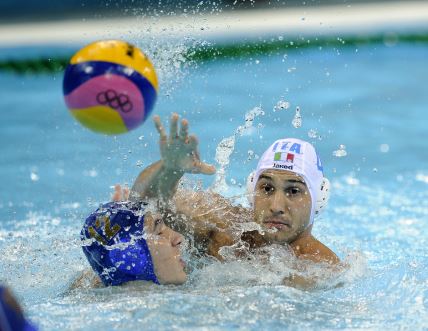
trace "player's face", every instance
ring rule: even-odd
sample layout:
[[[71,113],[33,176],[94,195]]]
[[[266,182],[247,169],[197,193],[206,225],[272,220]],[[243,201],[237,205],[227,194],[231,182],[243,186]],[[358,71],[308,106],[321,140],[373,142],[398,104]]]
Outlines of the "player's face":
[[[296,239],[306,228],[309,224],[311,208],[311,200],[310,193],[302,177],[294,173],[282,170],[267,170],[260,175],[255,188],[254,208],[255,216],[255,221],[265,229],[270,230],[264,233],[264,237],[271,242],[282,243],[290,243]]]
[[[147,235],[146,241],[150,251],[154,266],[155,273],[158,279],[161,284],[182,284],[186,281],[187,276],[184,270],[185,264],[181,257],[180,250],[180,245],[184,240],[183,236],[165,225],[159,215],[151,213],[145,214],[144,230]]]

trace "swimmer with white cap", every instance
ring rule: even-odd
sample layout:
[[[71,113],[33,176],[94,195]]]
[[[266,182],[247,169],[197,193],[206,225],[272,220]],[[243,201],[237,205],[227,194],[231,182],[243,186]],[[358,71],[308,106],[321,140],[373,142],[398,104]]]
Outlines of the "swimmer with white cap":
[[[183,118],[179,132],[178,127],[179,115],[173,114],[170,121],[170,136],[167,135],[158,116],[154,117],[155,125],[160,135],[161,160],[151,165],[140,173],[131,190],[131,195],[134,200],[153,198],[161,199],[169,204],[173,203],[176,213],[183,214],[194,230],[196,243],[207,253],[222,260],[219,249],[224,246],[229,246],[240,240],[246,241],[251,248],[274,244],[283,244],[291,248],[298,258],[335,265],[339,262],[338,257],[327,247],[311,235],[314,219],[325,207],[328,199],[329,181],[324,177],[321,162],[313,146],[307,142],[291,138],[277,140],[268,148],[260,159],[256,171],[249,176],[248,189],[252,208],[233,206],[229,200],[215,193],[209,192],[182,192],[177,189],[179,181],[185,173],[215,174],[214,166],[202,162],[199,156],[197,137],[188,135],[188,121]],[[232,226],[244,219],[252,219],[262,227],[263,231],[244,232],[240,238],[233,237]]]

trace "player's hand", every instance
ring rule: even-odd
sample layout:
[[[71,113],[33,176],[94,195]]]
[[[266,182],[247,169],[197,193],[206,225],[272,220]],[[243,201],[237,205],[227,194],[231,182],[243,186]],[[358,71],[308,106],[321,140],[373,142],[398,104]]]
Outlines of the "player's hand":
[[[195,135],[188,136],[188,121],[182,118],[180,130],[178,132],[178,126],[179,114],[173,113],[170,120],[170,134],[167,136],[159,116],[154,116],[154,120],[155,126],[160,136],[160,147],[161,157],[165,168],[186,173],[203,174],[214,174],[216,170],[214,166],[201,161],[198,150],[198,141]]]
[[[126,185],[122,188],[123,187],[119,184],[116,184],[114,187],[114,191],[112,195],[111,200],[114,202],[128,201],[129,197],[129,193],[130,193],[129,189]]]

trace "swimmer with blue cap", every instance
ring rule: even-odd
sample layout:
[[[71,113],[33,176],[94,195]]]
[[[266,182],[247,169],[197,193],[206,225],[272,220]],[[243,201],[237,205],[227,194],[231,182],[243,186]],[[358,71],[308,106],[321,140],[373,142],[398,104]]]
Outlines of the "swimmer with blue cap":
[[[322,164],[314,148],[310,143],[292,138],[278,139],[263,154],[258,163],[257,168],[249,177],[247,186],[251,209],[233,205],[229,200],[213,192],[193,192],[177,190],[179,180],[185,173],[214,174],[216,168],[201,161],[199,156],[197,138],[188,134],[188,120],[182,120],[180,131],[178,129],[178,114],[173,114],[170,121],[170,133],[168,137],[158,115],[153,119],[160,136],[161,160],[142,171],[136,180],[131,190],[131,194],[135,199],[156,198],[174,205],[177,214],[185,214],[185,219],[194,227],[195,240],[205,252],[220,259],[224,258],[219,253],[220,248],[244,240],[252,248],[273,244],[282,244],[292,249],[296,257],[336,265],[340,260],[330,249],[312,236],[311,231],[315,218],[326,208],[330,188],[329,181],[324,177]],[[234,224],[251,221],[260,225],[262,231],[249,231],[236,238],[233,232]]]
[[[147,204],[134,203],[129,202],[111,202],[103,205],[94,212],[86,219],[81,234],[83,252],[86,256],[92,268],[105,286],[117,286],[133,281],[144,281],[159,284],[182,284],[186,281],[187,276],[184,270],[185,264],[181,257],[180,250],[180,245],[183,241],[183,237],[165,225],[161,218],[157,214],[147,210]]]

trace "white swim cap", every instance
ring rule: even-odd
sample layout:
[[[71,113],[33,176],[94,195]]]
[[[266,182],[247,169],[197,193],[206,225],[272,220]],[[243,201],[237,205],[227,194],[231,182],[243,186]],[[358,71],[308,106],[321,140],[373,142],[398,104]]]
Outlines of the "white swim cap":
[[[330,186],[328,180],[323,175],[323,167],[314,147],[310,143],[294,138],[286,138],[275,141],[264,153],[258,163],[256,171],[250,180],[252,185],[253,193],[259,176],[265,171],[272,169],[289,171],[297,174],[303,177],[310,193],[312,203],[311,207],[310,224],[312,224],[315,217],[327,203],[329,195],[329,190]]]

